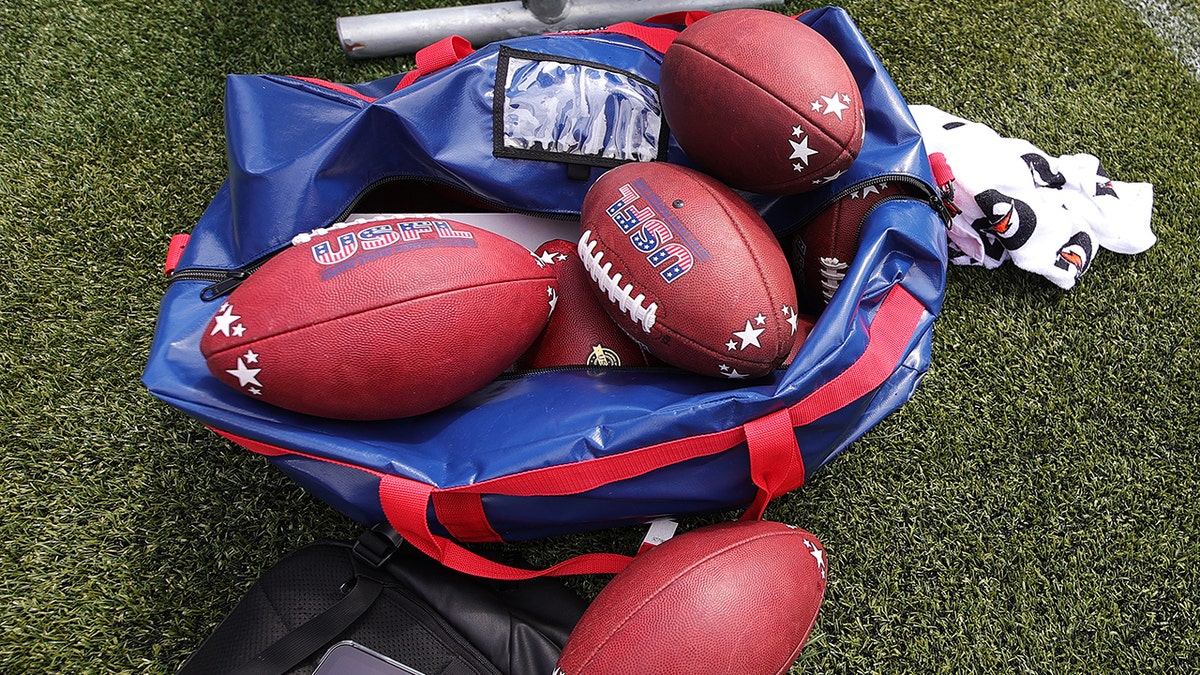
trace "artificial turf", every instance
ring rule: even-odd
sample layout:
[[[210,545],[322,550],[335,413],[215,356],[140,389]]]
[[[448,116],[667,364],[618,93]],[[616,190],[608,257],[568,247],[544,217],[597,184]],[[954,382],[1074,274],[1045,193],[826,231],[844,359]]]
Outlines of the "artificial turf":
[[[979,672],[1076,673],[1185,673],[1200,668],[1200,327],[1200,125],[1200,86],[1185,62],[1139,19],[1138,10],[1107,0],[1058,3],[883,0],[845,3],[910,103],[928,103],[1033,142],[1052,155],[1087,152],[1100,156],[1113,179],[1154,183],[1156,246],[1134,257],[1102,252],[1078,287],[1066,293],[1017,269],[952,268],[933,344],[933,365],[913,399],[795,492],[773,503],[766,517],[802,526],[824,540],[832,567],[826,601],[795,673]],[[358,527],[299,489],[260,459],[232,446],[150,396],[139,383],[163,290],[162,257],[171,234],[190,230],[224,178],[222,92],[226,72],[272,72],[357,83],[408,69],[411,59],[347,60],[336,43],[334,17],[417,7],[427,3],[285,3],[14,0],[0,10],[0,245],[3,348],[0,352],[0,673],[167,673],[177,668],[256,577],[280,555],[318,538],[351,536]],[[536,565],[586,550],[634,546],[639,533],[619,530],[516,545]],[[576,588],[594,594],[602,580],[580,579]]]

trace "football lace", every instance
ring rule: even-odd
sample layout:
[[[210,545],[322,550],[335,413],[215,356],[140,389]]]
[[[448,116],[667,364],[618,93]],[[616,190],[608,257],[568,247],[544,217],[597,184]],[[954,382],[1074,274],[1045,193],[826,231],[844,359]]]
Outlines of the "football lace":
[[[841,262],[838,258],[829,258],[823,257],[819,259],[820,265],[819,271],[822,278],[821,282],[822,290],[822,294],[826,301],[832,300],[832,297],[839,287],[841,282],[846,276],[846,270],[850,267],[848,263]]]
[[[578,251],[585,268],[591,277],[607,295],[611,302],[617,303],[621,311],[629,315],[631,319],[640,324],[645,332],[649,333],[656,320],[657,303],[644,304],[647,297],[643,294],[634,295],[634,287],[631,282],[621,287],[622,273],[611,274],[612,262],[602,262],[604,251],[596,251],[599,241],[591,239],[592,231],[588,230],[583,233],[578,245]]]

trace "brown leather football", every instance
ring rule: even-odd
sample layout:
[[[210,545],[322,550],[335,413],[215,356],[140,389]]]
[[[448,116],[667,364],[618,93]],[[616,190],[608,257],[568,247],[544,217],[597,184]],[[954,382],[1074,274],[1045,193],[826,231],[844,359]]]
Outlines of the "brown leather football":
[[[582,209],[579,254],[594,283],[592,288],[617,324],[656,357],[674,366],[710,376],[734,379],[766,375],[776,369],[791,352],[796,331],[796,291],[787,260],[775,236],[754,208],[728,187],[699,171],[661,162],[623,164],[602,175],[587,193]]]
[[[809,191],[839,177],[856,160],[865,136],[865,114],[858,86],[849,68],[836,49],[815,30],[795,19],[770,11],[749,9],[718,12],[686,27],[665,53],[660,79],[660,93],[665,116],[677,143],[703,170],[735,188],[761,193],[790,194]]]

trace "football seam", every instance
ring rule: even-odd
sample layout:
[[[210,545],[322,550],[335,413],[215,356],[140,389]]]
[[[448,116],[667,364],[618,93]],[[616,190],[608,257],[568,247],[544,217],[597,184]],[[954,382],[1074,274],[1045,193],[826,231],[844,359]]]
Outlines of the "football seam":
[[[776,334],[785,332],[776,317],[775,312],[781,304],[771,285],[765,282],[765,269],[759,256],[746,235],[739,215],[731,212],[710,186],[701,181],[695,181],[699,186],[711,195],[730,221],[736,224],[735,230],[751,258],[758,273],[758,280],[762,282],[761,286],[771,305],[771,317]],[[790,343],[788,349],[781,354],[777,351],[775,355],[762,363],[768,363],[782,357],[786,357],[792,346]],[[778,245],[772,231],[770,244]],[[788,267],[789,273],[789,283],[795,283],[790,277],[790,267]],[[794,330],[791,334],[794,342]],[[712,352],[717,355],[721,352]]]
[[[521,284],[529,282],[536,282],[540,285],[546,283],[556,284],[557,280],[553,277],[524,277],[514,279],[502,280],[483,284],[462,286],[432,294],[421,295],[396,302],[381,304],[350,313],[340,315],[320,321],[310,322],[281,331],[259,336],[239,342],[204,355],[206,359],[218,358],[230,351],[237,351],[257,342],[285,336],[329,323],[370,313],[390,309],[411,302],[435,298],[456,293],[495,286],[516,283]],[[208,323],[204,328],[208,330]]]
[[[671,335],[671,340],[678,340],[695,346],[697,350],[710,356],[719,357],[716,359],[735,367],[739,364],[749,366],[760,366],[768,364],[775,360],[774,358],[763,360],[753,360],[738,356],[732,356],[725,352],[714,350],[672,330],[665,328],[661,328],[662,331]]]
[[[686,49],[703,58],[719,66],[729,72],[751,83],[789,110],[804,118],[813,127],[833,146],[841,150],[838,157],[843,153],[848,152],[848,147],[841,142],[822,125],[819,120],[814,121],[809,119],[804,113],[808,111],[799,110],[760,81],[740,71],[736,70],[728,64],[701,50],[689,44],[676,41],[672,46]],[[781,181],[773,185],[791,183],[793,180]]]
[[[766,271],[761,258],[750,243],[750,239],[746,235],[742,226],[742,222],[736,214],[732,214],[725,206],[725,202],[715,201],[720,204],[721,208],[732,222],[737,223],[738,227],[734,228],[745,247],[754,261],[755,267],[758,271],[758,280],[762,281],[762,288],[772,306],[772,318],[775,318],[774,312],[782,305],[775,293],[775,289],[766,282]],[[788,272],[788,282],[795,284],[791,276],[791,266],[786,264],[786,257],[780,250],[780,255],[784,257],[784,267]],[[778,240],[775,239],[775,232],[770,232],[769,245],[779,246]],[[782,354],[778,353],[767,361],[787,356],[787,352],[791,352],[791,345]],[[784,333],[785,329],[776,318],[775,325],[776,333]],[[713,195],[712,187],[701,183],[702,188]],[[794,338],[797,332],[793,330],[791,334]],[[770,229],[765,221],[762,226]],[[793,312],[797,307],[792,307]]]
[[[679,581],[681,577],[711,560],[717,556],[745,545],[753,543],[765,538],[794,534],[798,531],[790,528],[786,531],[777,531],[760,533],[729,544],[717,550],[711,551],[704,556],[676,572],[670,579],[665,581],[646,594],[645,598],[635,606],[626,612],[624,616],[600,639],[581,664],[581,668],[586,668],[610,639],[618,633],[652,601],[666,590]]]
[[[902,186],[884,181],[879,181],[871,185],[884,185],[883,191],[879,195],[866,209],[856,223],[853,233],[848,242],[837,236],[840,232],[835,230],[833,234],[833,245],[829,248],[836,249],[844,246],[854,249],[855,255],[861,244],[862,229],[866,219],[874,209],[886,202],[901,199],[917,199],[913,194]],[[819,293],[828,305],[833,296],[839,289],[853,262],[819,256],[817,273],[820,278]],[[834,260],[841,266],[834,270],[827,270],[825,260]],[[832,209],[844,208],[840,200],[827,208]],[[806,226],[797,236],[803,237]],[[832,218],[841,219],[835,212]]]

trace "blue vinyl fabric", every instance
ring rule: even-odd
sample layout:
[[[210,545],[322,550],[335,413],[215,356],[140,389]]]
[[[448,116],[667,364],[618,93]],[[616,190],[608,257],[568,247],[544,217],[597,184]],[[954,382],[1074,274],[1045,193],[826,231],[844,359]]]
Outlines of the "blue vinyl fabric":
[[[143,382],[154,395],[212,428],[299,453],[272,457],[274,465],[336,509],[365,524],[384,520],[376,476],[353,467],[411,478],[443,489],[531,470],[603,457],[675,439],[729,429],[794,404],[842,372],[862,354],[877,306],[892,286],[900,283],[926,307],[905,356],[880,388],[837,411],[795,431],[808,476],[910,398],[930,362],[931,331],[943,297],[946,265],[944,222],[928,202],[912,198],[884,202],[867,218],[858,255],[842,285],[790,367],[754,381],[733,383],[667,369],[616,370],[574,369],[504,376],[455,405],[418,417],[376,422],[345,422],[305,416],[253,400],[224,385],[208,372],[198,341],[221,300],[201,298],[212,281],[190,278],[186,270],[236,270],[283,248],[294,235],[336,222],[362,203],[364,195],[394,186],[415,193],[434,188],[500,210],[577,218],[585,192],[614,158],[562,155],[542,159],[497,155],[497,134],[528,127],[496,120],[497,63],[517,52],[524,68],[531,52],[555,64],[589,63],[629,85],[593,134],[616,134],[622,124],[618,112],[632,108],[641,121],[633,141],[580,143],[587,152],[612,145],[618,153],[656,138],[658,159],[689,164],[667,130],[653,125],[654,102],[645,85],[657,82],[662,55],[624,34],[597,33],[525,37],[485,46],[454,65],[394,92],[400,76],[345,86],[276,75],[235,75],[228,77],[226,104],[229,175],[195,228],[164,299]],[[484,496],[483,504],[491,527],[506,539],[526,539],[736,506],[753,499],[745,444],[724,453],[689,461],[578,495],[554,497]],[[932,201],[937,195],[921,139],[903,98],[846,12],[827,7],[799,16],[836,46],[854,72],[867,108],[867,134],[862,153],[846,175],[814,192],[793,196],[746,195],[778,234],[785,235],[851,185],[880,176],[900,176],[923,186]],[[536,132],[542,137],[564,139],[584,125],[568,123]],[[587,178],[569,177],[568,162],[583,165]],[[569,121],[572,110],[561,106],[554,113]]]

